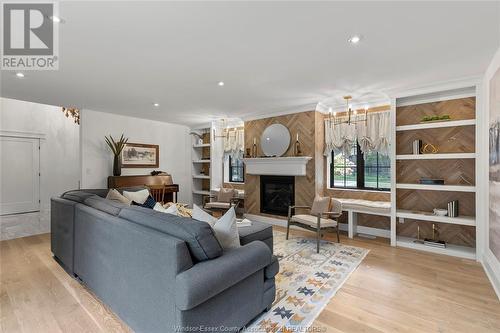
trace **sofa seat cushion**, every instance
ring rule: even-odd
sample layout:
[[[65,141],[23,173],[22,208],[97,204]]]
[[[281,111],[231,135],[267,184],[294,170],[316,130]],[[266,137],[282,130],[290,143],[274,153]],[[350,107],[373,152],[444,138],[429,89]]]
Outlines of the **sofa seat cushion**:
[[[193,260],[197,262],[216,258],[222,255],[222,248],[214,234],[214,232],[208,223],[198,221],[190,218],[182,217],[155,211],[154,210],[136,206],[131,206],[121,210],[118,216],[130,221],[159,231],[170,235],[185,241],[188,246]]]
[[[305,215],[295,215],[291,217],[291,222],[296,222],[308,225],[312,227],[317,227],[317,217],[312,215],[308,215],[304,214]],[[321,227],[333,227],[337,226],[337,222],[333,220],[329,219],[321,218],[321,222],[320,220]]]
[[[88,206],[104,212],[112,215],[117,216],[122,209],[130,205],[122,203],[116,201],[110,200],[94,195],[85,199],[83,203]]]
[[[252,225],[243,227],[238,227],[238,230],[240,238],[240,244],[242,245],[247,244],[253,241],[258,240],[264,241],[265,240],[273,237],[272,226],[268,224],[261,222],[256,221],[252,221]]]

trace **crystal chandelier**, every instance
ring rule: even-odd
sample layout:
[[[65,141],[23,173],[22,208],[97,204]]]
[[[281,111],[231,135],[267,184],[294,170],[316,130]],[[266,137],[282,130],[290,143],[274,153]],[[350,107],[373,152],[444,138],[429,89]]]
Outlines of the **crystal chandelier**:
[[[67,117],[71,116],[73,118],[74,122],[75,123],[79,125],[80,123],[80,113],[79,109],[75,108],[72,108],[62,107],[62,111],[65,115]]]
[[[336,112],[332,112],[332,108],[329,108],[329,117],[330,123],[335,125],[345,123],[349,125],[362,122],[367,123],[367,117],[368,107],[365,107],[364,112],[365,113],[359,114],[357,110],[353,110],[349,103],[353,96],[348,95],[343,97],[346,102],[346,109],[345,113],[347,114],[346,116],[336,117]]]

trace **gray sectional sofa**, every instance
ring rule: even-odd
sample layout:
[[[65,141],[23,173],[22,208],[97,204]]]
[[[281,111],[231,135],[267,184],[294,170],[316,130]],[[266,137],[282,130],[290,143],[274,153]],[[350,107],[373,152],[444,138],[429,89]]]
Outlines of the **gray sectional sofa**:
[[[272,229],[256,222],[250,227],[240,229],[242,247],[228,251],[223,251],[208,223],[157,212],[147,208],[126,205],[105,199],[107,190],[79,190],[68,192],[51,200],[51,246],[54,257],[68,273],[76,277],[107,305],[136,332],[154,332],[199,331],[226,332],[237,331],[271,306],[275,298],[275,277],[279,268],[277,259],[272,253]]]

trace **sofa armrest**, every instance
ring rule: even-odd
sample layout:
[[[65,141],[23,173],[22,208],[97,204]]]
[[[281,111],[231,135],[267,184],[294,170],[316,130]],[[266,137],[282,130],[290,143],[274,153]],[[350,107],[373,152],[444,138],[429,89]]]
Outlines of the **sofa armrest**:
[[[176,276],[176,307],[182,311],[191,309],[208,300],[260,270],[271,264],[272,258],[272,254],[269,248],[262,241],[255,241],[241,247],[226,252],[220,257],[210,260],[198,263],[189,269],[181,273]]]

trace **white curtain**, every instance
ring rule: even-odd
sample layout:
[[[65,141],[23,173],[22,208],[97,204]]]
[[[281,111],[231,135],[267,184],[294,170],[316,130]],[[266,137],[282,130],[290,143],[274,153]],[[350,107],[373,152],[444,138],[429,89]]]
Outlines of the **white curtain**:
[[[243,158],[244,144],[244,129],[228,129],[224,138],[224,153],[234,159],[239,159]]]
[[[325,120],[325,150],[324,155],[327,156],[331,154],[332,150],[339,150],[348,156],[352,146],[357,140],[363,153],[372,152],[378,152],[382,154],[388,154],[390,143],[390,112],[381,112],[379,113],[369,113],[367,116],[367,122],[360,122],[349,125],[345,123],[335,124],[328,119]]]

